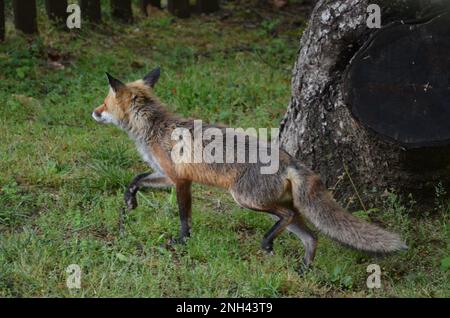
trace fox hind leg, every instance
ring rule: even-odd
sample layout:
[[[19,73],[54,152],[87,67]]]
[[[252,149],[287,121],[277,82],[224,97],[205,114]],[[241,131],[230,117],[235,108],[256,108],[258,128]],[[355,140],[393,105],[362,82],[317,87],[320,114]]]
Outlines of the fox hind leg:
[[[301,215],[297,212],[292,223],[287,227],[287,230],[294,234],[301,240],[303,244],[305,249],[305,253],[303,259],[303,264],[304,268],[308,268],[313,261],[315,256],[317,244],[317,239],[315,235],[307,226]]]
[[[266,175],[264,179],[258,179],[261,184],[257,184],[245,182],[238,183],[230,192],[236,202],[242,207],[257,211],[267,212],[278,218],[278,220],[264,236],[261,245],[262,249],[270,253],[272,252],[274,239],[278,237],[292,222],[296,213],[295,210],[289,208],[280,202],[281,199],[285,190],[284,186],[279,177]]]
[[[295,216],[295,212],[287,208],[281,207],[276,208],[272,209],[268,212],[273,214],[278,217],[278,221],[275,224],[264,236],[262,241],[261,246],[263,250],[269,253],[273,253],[273,243],[274,239],[278,237],[293,221]]]

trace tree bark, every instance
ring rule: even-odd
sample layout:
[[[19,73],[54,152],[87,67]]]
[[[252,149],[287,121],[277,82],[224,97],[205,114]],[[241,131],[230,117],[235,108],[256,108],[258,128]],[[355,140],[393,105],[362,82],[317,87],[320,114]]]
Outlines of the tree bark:
[[[0,41],[4,41],[5,37],[5,14],[4,9],[5,9],[4,5],[4,1],[2,0],[0,0]]]
[[[333,189],[337,198],[343,201],[352,200],[364,208],[367,204],[363,198],[375,199],[386,189],[392,189],[405,194],[423,192],[425,188],[434,191],[434,186],[440,181],[449,182],[448,164],[442,162],[436,163],[436,157],[448,158],[450,151],[448,146],[407,149],[398,143],[382,139],[355,119],[344,93],[346,89],[346,73],[353,57],[377,29],[367,28],[367,6],[372,3],[378,3],[382,9],[382,21],[383,25],[393,21],[413,18],[417,17],[418,8],[424,9],[424,0],[414,1],[395,0],[389,1],[349,0],[345,1],[331,0],[319,0],[312,13],[310,21],[300,41],[300,50],[293,72],[291,99],[288,109],[281,123],[280,143],[282,147],[321,175],[328,187]]]
[[[190,5],[189,0],[168,0],[168,11],[174,15],[180,18],[188,18],[190,15]]]
[[[95,23],[100,23],[101,21],[101,1],[99,0],[81,0],[81,11],[84,19],[85,18],[89,21]]]
[[[65,21],[67,17],[67,8],[68,4],[67,0],[46,0],[45,5],[48,17],[52,20],[56,22],[58,22]]]
[[[37,23],[36,0],[13,0],[14,21],[16,29],[21,31],[26,34],[34,34],[38,32]]]
[[[150,5],[150,7],[161,8],[161,1],[159,0],[140,0],[140,7],[143,14],[147,16],[148,14],[148,9]]]
[[[132,22],[133,18],[131,2],[131,0],[111,0],[111,6],[112,16],[123,22],[127,23]]]

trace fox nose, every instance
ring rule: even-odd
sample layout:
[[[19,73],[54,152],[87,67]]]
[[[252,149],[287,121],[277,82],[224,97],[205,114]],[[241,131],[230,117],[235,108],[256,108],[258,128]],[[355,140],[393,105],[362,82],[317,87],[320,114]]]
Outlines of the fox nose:
[[[101,118],[101,113],[100,113],[97,111],[93,111],[92,114],[93,119],[98,122],[101,121],[102,117]]]

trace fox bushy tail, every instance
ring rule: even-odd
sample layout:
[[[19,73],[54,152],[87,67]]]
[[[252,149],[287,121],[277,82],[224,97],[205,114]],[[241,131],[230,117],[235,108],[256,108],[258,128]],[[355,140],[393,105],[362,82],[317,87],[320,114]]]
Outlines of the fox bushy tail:
[[[363,251],[379,253],[390,253],[408,248],[402,240],[399,235],[387,231],[381,228],[354,216],[342,208],[332,197],[317,175],[311,174],[300,175],[299,171],[290,173],[291,177],[294,205],[304,217],[305,217],[316,227],[327,236],[341,243]]]

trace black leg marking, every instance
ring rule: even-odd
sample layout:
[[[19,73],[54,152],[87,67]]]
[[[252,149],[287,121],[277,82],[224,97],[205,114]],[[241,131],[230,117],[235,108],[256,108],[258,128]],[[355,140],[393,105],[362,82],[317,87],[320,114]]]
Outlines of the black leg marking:
[[[137,202],[136,195],[140,188],[140,184],[143,180],[151,175],[150,173],[144,173],[135,177],[130,184],[127,189],[124,195],[124,200],[126,205],[129,210],[134,210],[137,206]]]
[[[273,243],[274,239],[280,235],[292,221],[296,213],[288,209],[283,208],[279,208],[271,212],[279,217],[279,221],[277,221],[273,227],[265,234],[261,244],[262,249],[270,253],[274,252],[273,251]]]
[[[181,224],[179,240],[179,244],[180,243],[184,244],[187,238],[189,238],[191,234],[192,212],[192,204],[191,185],[191,181],[186,181],[181,183],[176,184],[177,203],[178,203]]]

